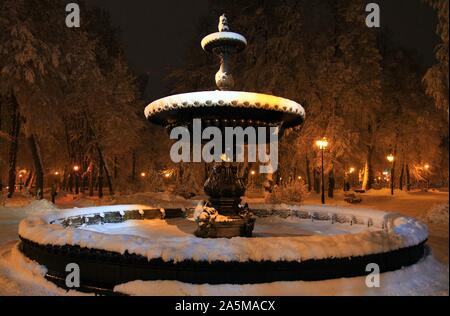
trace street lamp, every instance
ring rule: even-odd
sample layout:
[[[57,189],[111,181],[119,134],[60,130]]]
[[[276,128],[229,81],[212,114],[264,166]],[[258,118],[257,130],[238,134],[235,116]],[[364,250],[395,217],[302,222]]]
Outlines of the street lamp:
[[[394,165],[395,157],[391,154],[387,156],[387,161],[391,163],[390,174],[390,181],[391,195],[394,195]]]
[[[325,204],[325,193],[324,174],[324,151],[325,149],[328,145],[329,144],[326,138],[325,137],[320,140],[316,141],[316,145],[318,146],[321,151],[321,176],[322,180],[321,187],[322,192],[321,193],[321,200],[322,204]]]
[[[78,195],[80,190],[79,189],[80,184],[79,173],[80,167],[77,165],[76,164],[73,168],[73,169],[75,172],[75,194]]]
[[[426,179],[427,185],[427,190],[429,190],[430,184],[430,180],[428,175],[427,175]],[[424,167],[428,174],[429,169],[430,169],[430,165],[429,164],[425,164]]]

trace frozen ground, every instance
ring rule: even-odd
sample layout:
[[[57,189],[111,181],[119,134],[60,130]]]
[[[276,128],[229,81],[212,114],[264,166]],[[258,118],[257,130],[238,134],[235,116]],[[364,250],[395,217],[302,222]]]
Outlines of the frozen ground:
[[[448,205],[447,209],[447,219],[445,219],[445,206],[448,202],[448,193],[430,192],[401,193],[392,198],[387,192],[381,191],[363,195],[363,203],[355,208],[371,208],[398,212],[402,214],[426,219],[433,218],[430,228],[430,243],[432,254],[419,263],[404,270],[383,274],[381,278],[381,287],[377,289],[368,289],[365,285],[364,278],[357,278],[312,282],[281,282],[258,285],[192,285],[175,282],[138,282],[120,286],[118,290],[131,294],[144,295],[448,295],[449,280],[448,275]],[[19,221],[27,216],[45,213],[54,206],[45,201],[30,203],[31,199],[20,195],[14,199],[0,205],[0,295],[78,295],[79,293],[66,293],[41,277],[45,270],[21,255],[15,248],[18,239],[17,232]],[[66,196],[58,200],[58,206],[63,208],[87,206],[101,204],[98,200]],[[150,200],[166,208],[171,199],[163,194],[158,196],[143,194],[137,202],[146,204]],[[339,193],[335,200],[328,203],[350,208],[354,207],[343,202]],[[318,204],[319,200],[317,196],[312,196],[307,199],[306,204]],[[120,203],[125,203],[130,197],[119,197]],[[185,204],[191,203],[178,198],[176,203]],[[107,204],[116,203],[117,199],[107,201]]]

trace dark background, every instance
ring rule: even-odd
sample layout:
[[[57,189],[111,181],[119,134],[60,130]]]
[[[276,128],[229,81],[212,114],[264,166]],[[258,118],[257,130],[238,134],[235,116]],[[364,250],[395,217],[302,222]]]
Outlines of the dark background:
[[[90,0],[92,4],[96,4],[110,13],[114,27],[119,27],[121,37],[131,69],[138,74],[150,74],[145,96],[150,100],[163,97],[167,92],[162,80],[168,68],[177,66],[181,63],[188,43],[195,38],[199,18],[208,12],[208,0],[162,0],[158,1],[140,0]],[[391,37],[390,46],[401,47],[416,51],[420,57],[424,67],[428,67],[435,63],[434,50],[439,40],[435,33],[437,20],[436,15],[430,7],[426,5],[420,0],[379,0],[367,2],[377,2],[381,8],[382,27]],[[215,31],[215,26],[211,26],[211,32]]]

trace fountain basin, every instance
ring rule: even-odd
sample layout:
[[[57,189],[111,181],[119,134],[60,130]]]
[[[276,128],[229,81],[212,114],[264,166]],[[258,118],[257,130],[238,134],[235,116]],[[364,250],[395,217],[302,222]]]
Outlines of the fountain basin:
[[[414,219],[395,214],[373,211],[310,206],[300,208],[288,206],[266,207],[254,206],[254,213],[258,217],[254,238],[204,239],[191,236],[196,224],[189,217],[193,210],[183,210],[187,218],[163,219],[167,211],[156,208],[137,206],[118,206],[93,209],[67,211],[65,217],[58,213],[22,221],[19,228],[22,253],[48,268],[47,277],[60,285],[64,285],[65,265],[74,262],[80,265],[84,290],[100,289],[110,292],[116,285],[135,280],[171,280],[199,284],[217,284],[230,283],[239,284],[297,280],[319,280],[367,275],[366,266],[370,263],[378,263],[382,272],[395,270],[415,263],[423,257],[428,236],[427,227]]]

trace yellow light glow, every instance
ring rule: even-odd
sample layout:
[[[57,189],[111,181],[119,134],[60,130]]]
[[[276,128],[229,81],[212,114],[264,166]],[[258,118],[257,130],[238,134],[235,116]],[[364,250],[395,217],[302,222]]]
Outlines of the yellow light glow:
[[[164,177],[165,176],[167,178],[168,178],[172,175],[169,173],[165,173]]]
[[[74,172],[75,171],[79,171],[80,169],[80,167],[76,165],[76,166],[73,167]]]
[[[350,168],[349,173],[351,173],[355,172],[355,168],[351,167],[353,168]]]
[[[53,174],[56,176],[60,175],[59,174],[59,172],[57,171]]]
[[[252,170],[251,173],[251,175],[255,175],[256,173],[256,172]]]
[[[431,165],[427,164],[423,167],[427,170],[431,169],[430,168],[430,166]]]
[[[387,155],[387,160],[392,163],[394,160],[395,159],[393,155],[391,153],[388,157]]]
[[[146,177],[146,173],[144,172],[142,172],[141,175],[141,177]]]
[[[221,156],[221,160],[224,162],[231,162],[231,160],[226,154],[222,154]]]
[[[298,176],[298,179],[301,180],[303,178],[300,176]]]
[[[326,138],[325,137],[321,140],[316,141],[316,147],[317,145],[320,149],[324,149],[327,148],[329,144]]]

